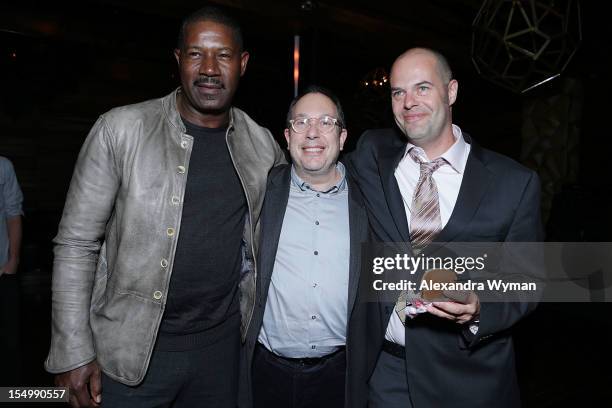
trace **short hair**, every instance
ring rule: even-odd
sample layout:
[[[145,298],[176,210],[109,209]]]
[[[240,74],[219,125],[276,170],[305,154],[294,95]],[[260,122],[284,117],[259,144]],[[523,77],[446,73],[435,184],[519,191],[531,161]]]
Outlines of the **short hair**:
[[[185,17],[181,23],[176,45],[178,49],[182,49],[184,45],[185,33],[188,26],[193,23],[206,21],[210,21],[224,25],[232,29],[236,43],[237,43],[241,52],[243,49],[243,39],[241,26],[237,20],[225,9],[215,6],[204,6]]]
[[[453,74],[449,63],[447,59],[444,55],[439,52],[435,50],[426,48],[425,50],[429,51],[433,55],[437,62],[437,67],[442,78],[447,85],[453,78]]]
[[[328,89],[324,87],[317,85],[311,85],[307,87],[291,101],[288,111],[286,119],[286,127],[289,128],[293,113],[295,106],[301,98],[307,95],[316,93],[321,94],[327,97],[332,101],[335,106],[337,113],[338,124],[340,125],[340,128],[345,128],[346,124],[345,123],[344,113],[339,99],[335,94]]]

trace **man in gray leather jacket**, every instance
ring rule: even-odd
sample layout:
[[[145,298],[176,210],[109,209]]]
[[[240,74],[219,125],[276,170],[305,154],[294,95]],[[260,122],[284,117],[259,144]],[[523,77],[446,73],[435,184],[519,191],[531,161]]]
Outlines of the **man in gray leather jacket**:
[[[240,77],[244,74],[249,56],[243,49],[240,28],[234,20],[219,9],[207,7],[188,16],[183,23],[175,53],[183,86],[165,97],[133,105],[116,108],[102,115],[90,131],[78,158],[55,243],[51,348],[45,365],[48,371],[56,374],[56,385],[71,387],[71,406],[143,407],[148,406],[235,407],[240,330],[243,336],[253,314],[259,220],[268,171],[286,159],[269,132],[231,104]]]

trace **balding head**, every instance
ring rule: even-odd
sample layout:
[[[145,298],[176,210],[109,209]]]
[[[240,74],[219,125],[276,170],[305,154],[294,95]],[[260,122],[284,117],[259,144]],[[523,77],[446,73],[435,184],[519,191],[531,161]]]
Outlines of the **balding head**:
[[[434,50],[427,48],[418,47],[409,49],[396,58],[393,64],[392,69],[399,61],[409,57],[421,54],[422,55],[429,55],[435,60],[436,64],[436,68],[444,84],[448,84],[453,78],[452,71],[448,62],[446,58],[440,53]]]
[[[445,58],[437,52],[426,48],[414,48],[405,52],[397,58],[392,67],[390,77],[392,107],[396,122],[399,128],[408,138],[410,142],[424,149],[430,158],[437,157],[453,144],[451,107],[457,98],[458,82],[452,78],[452,74]]]

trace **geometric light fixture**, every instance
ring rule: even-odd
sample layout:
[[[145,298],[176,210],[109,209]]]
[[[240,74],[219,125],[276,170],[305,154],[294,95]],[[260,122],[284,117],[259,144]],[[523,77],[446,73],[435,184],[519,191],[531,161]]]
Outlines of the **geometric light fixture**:
[[[579,0],[485,0],[472,25],[472,61],[479,74],[486,79],[513,91],[522,93],[530,90],[559,76],[576,52],[582,39],[580,8]]]

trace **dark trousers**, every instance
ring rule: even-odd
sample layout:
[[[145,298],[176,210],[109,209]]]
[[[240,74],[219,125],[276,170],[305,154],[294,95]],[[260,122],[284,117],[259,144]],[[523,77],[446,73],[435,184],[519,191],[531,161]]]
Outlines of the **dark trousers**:
[[[19,281],[17,275],[10,275],[4,274],[0,276],[0,360],[2,367],[0,371],[0,386],[11,386],[20,385],[21,377],[20,328],[20,294]]]
[[[179,351],[168,351],[154,350],[148,370],[143,382],[137,386],[130,387],[113,380],[106,375],[102,376],[102,406],[110,408],[151,408],[155,407],[192,408],[235,408],[237,403],[237,389],[240,337],[239,330],[234,334],[214,343],[195,350]]]
[[[253,377],[253,388],[254,408],[344,408],[344,402],[346,367],[346,354],[344,350],[335,353],[331,356],[314,363],[307,363],[292,361],[276,356],[261,345],[257,345],[254,353],[252,379]]]
[[[412,408],[408,385],[405,360],[382,351],[379,357],[374,371],[369,382],[369,408]]]

